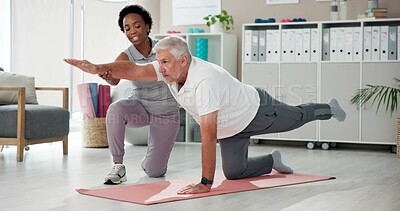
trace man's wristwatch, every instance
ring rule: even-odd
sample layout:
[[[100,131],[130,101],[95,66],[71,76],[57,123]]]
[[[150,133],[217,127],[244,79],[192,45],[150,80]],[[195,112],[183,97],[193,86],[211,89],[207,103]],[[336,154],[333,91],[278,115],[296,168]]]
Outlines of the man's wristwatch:
[[[203,177],[202,176],[201,183],[201,184],[208,185],[206,184],[211,184],[212,185],[213,184],[213,180],[208,180],[207,178]]]

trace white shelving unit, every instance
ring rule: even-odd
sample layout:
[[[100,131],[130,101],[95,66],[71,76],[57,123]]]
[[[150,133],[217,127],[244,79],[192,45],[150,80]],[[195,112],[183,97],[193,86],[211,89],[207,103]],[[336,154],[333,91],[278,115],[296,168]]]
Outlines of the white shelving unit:
[[[264,139],[285,140],[334,143],[348,143],[396,145],[396,118],[400,118],[400,112],[394,113],[392,117],[382,109],[376,113],[376,107],[366,106],[360,108],[349,103],[351,98],[358,89],[363,88],[368,84],[393,86],[394,77],[400,78],[400,53],[399,44],[396,43],[397,52],[391,52],[397,55],[395,59],[389,60],[382,51],[388,49],[378,49],[378,54],[383,54],[382,58],[366,58],[363,52],[368,45],[364,39],[365,28],[378,28],[384,26],[389,26],[396,29],[396,41],[400,41],[400,19],[379,19],[375,20],[365,20],[313,22],[250,24],[243,24],[242,57],[242,79],[244,83],[266,88],[272,96],[288,104],[295,105],[310,102],[326,102],[332,97],[336,97],[347,113],[347,118],[343,123],[335,120],[311,122],[298,129],[283,133],[253,136],[252,139]],[[249,53],[254,53],[249,50],[249,31],[275,30],[279,34],[276,55],[278,59],[273,61],[268,59],[268,49],[266,61],[257,61],[249,57]],[[294,34],[302,29],[310,30],[317,34],[316,49],[310,49],[309,53],[318,55],[312,59],[298,59],[296,49],[299,45],[299,40],[296,36],[290,40],[284,36],[292,30]],[[339,56],[328,58],[326,54],[333,53],[327,47],[326,42],[338,40],[331,37],[324,36],[324,32],[332,30],[351,30],[353,37],[347,42],[340,42],[335,48],[337,55],[342,49],[343,53]],[[347,52],[350,45],[353,50],[355,43],[361,45],[360,49]],[[291,53],[295,54],[289,60],[285,54]],[[272,44],[267,41],[267,46]],[[347,39],[341,35],[341,39]],[[356,30],[359,34],[355,35]],[[303,47],[303,52],[299,52],[305,54]]]
[[[180,36],[186,40],[190,51],[195,56],[196,39],[200,38],[204,38],[208,39],[208,61],[212,63],[216,64],[222,67],[228,71],[232,76],[237,77],[237,39],[236,35],[232,34],[222,33],[180,33],[178,34],[158,34],[154,35],[154,39],[161,39],[168,36]],[[198,124],[194,120],[188,113],[186,113],[185,132],[185,142],[200,142],[201,140],[200,132]]]

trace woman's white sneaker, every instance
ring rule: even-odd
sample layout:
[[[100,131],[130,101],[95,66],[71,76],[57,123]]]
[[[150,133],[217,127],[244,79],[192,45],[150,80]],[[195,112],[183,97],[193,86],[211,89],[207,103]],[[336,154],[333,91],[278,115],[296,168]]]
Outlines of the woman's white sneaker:
[[[104,184],[119,184],[123,182],[127,181],[126,172],[125,166],[122,164],[115,164],[112,169],[110,173],[108,174],[104,180]]]

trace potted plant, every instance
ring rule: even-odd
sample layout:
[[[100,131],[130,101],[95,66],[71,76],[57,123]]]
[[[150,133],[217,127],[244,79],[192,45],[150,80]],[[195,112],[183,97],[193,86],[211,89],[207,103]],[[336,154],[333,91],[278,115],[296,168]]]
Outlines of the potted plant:
[[[209,28],[210,26],[210,31],[214,33],[215,32],[229,32],[234,29],[233,28],[234,21],[232,16],[228,14],[226,10],[222,10],[220,14],[214,15],[209,15],[204,17],[203,19],[206,20],[206,24]]]
[[[380,85],[370,85],[368,84],[366,88],[359,89],[355,94],[350,101],[351,104],[355,104],[361,106],[368,102],[372,100],[372,105],[377,102],[377,112],[381,106],[385,106],[386,112],[390,112],[391,117],[395,111],[396,112],[398,107],[400,94],[400,79],[394,78],[395,82],[397,83],[397,87],[392,87]],[[397,118],[397,154],[400,158],[400,118]]]

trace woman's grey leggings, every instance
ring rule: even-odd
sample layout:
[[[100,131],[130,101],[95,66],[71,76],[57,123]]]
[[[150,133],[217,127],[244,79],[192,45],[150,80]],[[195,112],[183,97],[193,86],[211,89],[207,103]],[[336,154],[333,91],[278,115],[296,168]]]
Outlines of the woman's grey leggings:
[[[264,134],[289,131],[297,128],[311,121],[318,120],[326,120],[331,118],[332,114],[328,104],[321,104],[311,103],[294,106],[290,106],[275,99],[262,89],[256,88],[260,97],[260,106],[255,117],[249,125],[241,132],[231,137],[220,139],[219,141],[221,152],[223,171],[227,179],[238,179],[258,176],[269,173],[271,172],[273,164],[273,157],[269,154],[261,156],[248,158],[248,148],[250,136]]]
[[[124,149],[125,127],[132,127],[136,128],[150,125],[147,145],[147,153],[142,163],[142,166],[146,174],[151,177],[158,177],[162,176],[166,173],[167,169],[168,160],[179,130],[180,122],[179,111],[162,114],[152,114],[148,112],[138,100],[127,99],[123,99],[111,104],[108,110],[106,120],[106,125],[108,141],[114,164],[115,163],[122,163],[125,152]]]

